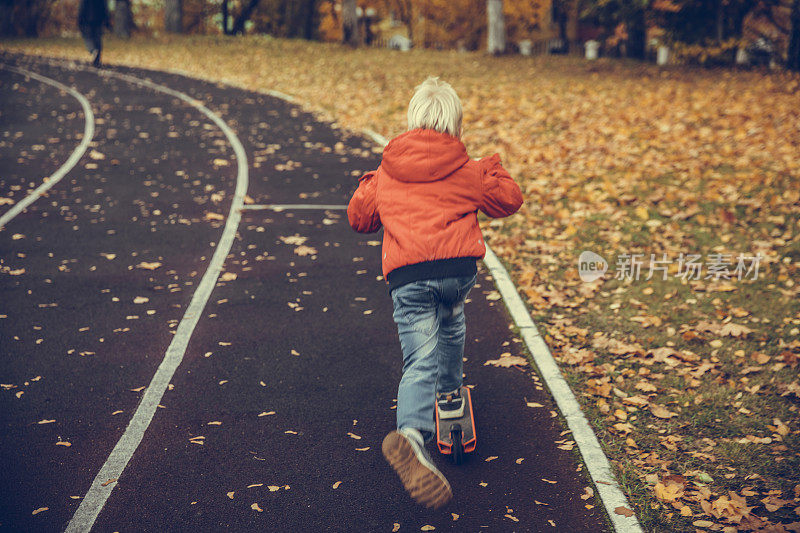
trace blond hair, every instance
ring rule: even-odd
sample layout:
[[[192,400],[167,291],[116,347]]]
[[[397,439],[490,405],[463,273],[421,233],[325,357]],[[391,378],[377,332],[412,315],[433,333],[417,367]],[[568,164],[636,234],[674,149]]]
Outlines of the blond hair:
[[[459,98],[452,86],[436,77],[429,77],[415,88],[415,93],[410,101],[407,114],[409,130],[420,128],[431,129],[457,137],[460,137],[462,121],[462,106]]]

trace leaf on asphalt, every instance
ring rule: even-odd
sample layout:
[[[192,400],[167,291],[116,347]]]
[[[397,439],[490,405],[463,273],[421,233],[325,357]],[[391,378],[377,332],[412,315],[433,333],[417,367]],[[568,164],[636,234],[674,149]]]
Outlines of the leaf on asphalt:
[[[333,489],[337,489],[341,484],[342,482],[340,481],[336,481],[332,486]]]
[[[107,486],[117,481],[117,478],[111,478],[106,481],[100,484],[104,487]]]
[[[491,366],[508,368],[512,366],[528,366],[528,361],[524,357],[518,356],[508,356],[502,357],[494,360],[489,360],[484,363],[484,366],[493,365]]]
[[[259,503],[254,503],[251,505],[251,509],[260,513],[260,512],[264,512],[263,511],[258,504]]]
[[[49,507],[41,507],[39,508],[38,508],[33,511],[32,510],[32,515],[35,515],[45,511],[49,510]]]
[[[107,157],[104,154],[94,149],[90,151],[89,155],[91,159],[96,160],[103,160]]]
[[[392,533],[396,533],[400,528],[400,524],[395,522],[393,525]]]
[[[356,448],[355,450],[360,452],[367,451],[371,448],[369,447],[365,447],[363,448]]]
[[[111,260],[115,259],[116,255],[117,254],[111,253],[101,253],[100,255],[107,259],[107,260]]]
[[[131,389],[129,390],[133,392],[138,392],[144,390],[145,388],[145,386],[142,386],[137,388]]]
[[[220,167],[225,166],[229,166],[229,161],[224,159],[219,158],[215,158],[212,162],[214,166]]]
[[[225,219],[224,215],[212,212],[207,212],[204,217],[206,221],[221,221]]]
[[[270,492],[274,492],[280,490],[281,486],[269,485],[268,488]]]
[[[311,255],[317,255],[318,252],[315,248],[303,245],[296,247],[294,253],[299,256],[303,257]]]
[[[498,456],[490,456],[485,459],[485,462],[490,462],[494,460],[498,459]]]
[[[140,304],[149,302],[149,298],[148,297],[138,296],[134,298],[133,303],[136,304]]]
[[[536,402],[528,402],[525,404],[529,407],[534,408],[539,408],[544,407],[543,405]]]
[[[362,438],[362,437],[351,432],[348,432],[347,435],[354,439],[359,440]]]
[[[162,263],[158,262],[142,262],[138,264],[137,263],[136,268],[138,268],[148,270],[154,270],[162,266]]]
[[[248,488],[254,488],[263,486],[263,483],[257,483],[255,484],[251,484],[246,487]]]
[[[227,492],[227,497],[230,499],[234,499],[234,497],[235,491],[229,491],[231,492]]]
[[[268,412],[262,412],[257,415],[259,417],[274,415],[275,413],[275,411],[270,411]]]
[[[634,512],[626,507],[621,506],[619,506],[614,509],[615,513],[626,517],[630,517],[634,515]]]
[[[219,426],[223,424],[222,423],[221,421],[210,421],[212,422],[208,422],[207,425]]]
[[[423,525],[420,530],[423,531],[434,531],[436,528],[434,526],[430,525]]]
[[[545,478],[541,478],[541,480],[546,482],[547,483],[551,484],[555,484],[558,482],[556,481],[550,480]]]
[[[43,419],[38,422],[38,424],[46,424],[53,423],[57,420],[53,419]]]
[[[71,447],[71,443],[67,441],[60,441],[59,439],[59,441],[55,443],[55,445],[67,447]]]
[[[282,236],[278,238],[284,243],[284,244],[298,246],[302,245],[306,242],[307,238],[297,234],[287,237]]]
[[[225,272],[219,277],[220,281],[232,281],[237,279],[237,274],[232,272]]]

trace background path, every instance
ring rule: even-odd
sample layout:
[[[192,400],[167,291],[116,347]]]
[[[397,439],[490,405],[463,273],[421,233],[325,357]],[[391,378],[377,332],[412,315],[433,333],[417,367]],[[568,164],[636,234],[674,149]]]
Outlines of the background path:
[[[440,530],[541,531],[601,531],[608,528],[598,500],[580,498],[588,484],[549,397],[530,372],[483,365],[505,354],[523,355],[488,273],[483,272],[467,306],[466,382],[473,384],[479,442],[477,454],[459,468],[436,458],[454,488],[455,502],[436,512],[414,506],[381,456],[379,443],[394,424],[394,400],[402,358],[386,286],[380,278],[379,236],[352,233],[343,210],[245,211],[227,263],[154,420],[95,523],[95,531],[230,530],[415,530],[429,524]],[[0,466],[3,478],[0,528],[57,531],[65,527],[126,426],[169,343],[220,236],[235,186],[236,161],[225,135],[196,109],[170,96],[120,80],[36,60],[2,58],[71,86],[89,98],[98,122],[92,149],[63,181],[0,232],[0,383]],[[221,116],[242,139],[250,167],[249,195],[256,204],[346,204],[360,174],[380,163],[372,141],[342,131],[284,102],[266,96],[169,74],[119,69],[191,95]],[[61,140],[15,164],[21,141],[0,144],[0,159],[12,172],[0,174],[0,198],[9,196],[15,184],[39,181],[72,151],[84,126],[77,102],[34,81],[0,70],[2,127],[33,145],[54,136],[54,121],[62,126]],[[6,107],[14,99],[45,110],[64,108],[65,120],[38,121]],[[20,89],[39,92],[33,103],[20,95]]]

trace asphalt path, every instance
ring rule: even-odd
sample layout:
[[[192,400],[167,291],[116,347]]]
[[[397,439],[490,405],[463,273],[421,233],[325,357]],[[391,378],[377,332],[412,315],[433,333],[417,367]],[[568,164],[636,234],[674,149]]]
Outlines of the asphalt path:
[[[403,363],[386,284],[380,277],[379,235],[353,234],[341,209],[244,210],[223,270],[149,427],[119,478],[106,480],[112,492],[100,508],[93,531],[396,531],[418,531],[427,525],[454,531],[608,531],[601,503],[584,492],[589,483],[550,398],[532,371],[484,365],[504,354],[524,355],[488,273],[482,269],[467,308],[466,382],[473,386],[479,447],[464,465],[456,467],[434,452],[435,460],[454,487],[454,502],[435,512],[414,505],[381,455],[380,442],[394,425],[394,399]],[[237,158],[226,134],[199,110],[174,96],[83,67],[9,55],[0,59],[71,86],[90,100],[97,124],[91,148],[63,180],[0,230],[0,493],[0,529],[19,531],[63,531],[130,421],[173,338],[222,235],[237,183]],[[201,102],[230,126],[244,145],[249,171],[248,203],[256,204],[345,205],[362,172],[377,167],[381,155],[372,142],[272,97],[166,73],[119,68],[114,70],[169,87]],[[62,164],[80,141],[85,122],[79,103],[70,95],[19,74],[0,69],[0,197],[18,201]]]

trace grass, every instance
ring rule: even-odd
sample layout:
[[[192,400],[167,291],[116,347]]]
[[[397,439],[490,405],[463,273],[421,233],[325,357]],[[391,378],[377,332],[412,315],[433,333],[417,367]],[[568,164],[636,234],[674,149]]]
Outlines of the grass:
[[[483,221],[484,233],[509,270],[598,435],[646,531],[745,530],[798,520],[800,406],[797,359],[800,354],[800,293],[797,282],[800,259],[800,77],[780,73],[669,68],[605,59],[590,63],[574,57],[489,57],[483,54],[417,50],[405,53],[253,36],[246,38],[206,37],[137,38],[127,43],[110,39],[103,58],[110,63],[158,69],[179,69],[191,75],[259,91],[276,90],[292,95],[321,116],[354,129],[369,128],[390,137],[404,131],[406,104],[415,86],[428,75],[438,75],[454,85],[464,103],[465,143],[474,158],[498,152],[524,191],[526,203],[517,215],[495,222]],[[681,253],[701,254],[704,260],[713,252],[763,254],[759,279],[726,283],[675,278],[628,281],[612,279],[619,254],[666,254],[674,263]],[[0,49],[86,61],[88,56],[77,38],[0,42]],[[582,250],[592,250],[606,257],[612,272],[592,284],[580,282],[575,264]],[[708,512],[708,503],[723,508],[731,490],[745,499],[752,512]],[[680,484],[681,495],[674,499],[657,489],[670,484]],[[761,501],[771,497],[787,501],[774,510]],[[579,349],[593,358],[577,362],[569,357]],[[665,419],[654,415],[660,406],[674,414]],[[749,328],[747,333],[731,331],[732,324]]]

